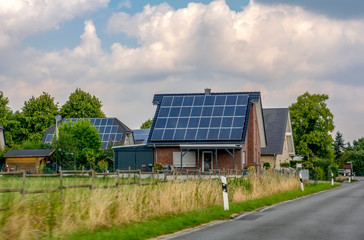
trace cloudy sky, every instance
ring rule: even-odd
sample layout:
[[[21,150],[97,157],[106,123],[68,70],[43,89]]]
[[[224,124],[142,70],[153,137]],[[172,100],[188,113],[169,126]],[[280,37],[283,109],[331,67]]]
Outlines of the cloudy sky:
[[[305,92],[329,94],[328,106],[333,111],[336,130],[343,133],[345,140],[351,141],[363,136],[362,131],[364,124],[364,33],[364,2],[355,0],[257,0],[253,1],[243,0],[190,1],[184,0],[137,0],[69,0],[0,0],[0,90],[10,99],[10,107],[14,110],[20,110],[26,100],[33,96],[38,96],[44,91],[50,94],[62,105],[77,87],[98,97],[103,102],[103,111],[109,116],[117,117],[131,128],[137,128],[147,119],[153,117],[155,108],[151,103],[154,93],[202,92],[207,86],[214,91],[261,91],[264,107],[287,107],[296,100],[297,96]]]

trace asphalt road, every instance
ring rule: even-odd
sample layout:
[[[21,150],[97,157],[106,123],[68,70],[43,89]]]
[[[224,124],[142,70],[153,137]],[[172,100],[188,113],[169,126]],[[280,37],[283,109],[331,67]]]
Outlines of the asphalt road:
[[[345,185],[338,188],[306,197],[264,209],[260,211],[242,215],[232,220],[222,221],[210,224],[204,227],[189,230],[185,232],[169,236],[161,239],[207,239],[211,240],[218,239],[222,239],[265,240],[302,240],[320,239],[339,240],[364,240],[364,179],[362,178],[359,182]]]

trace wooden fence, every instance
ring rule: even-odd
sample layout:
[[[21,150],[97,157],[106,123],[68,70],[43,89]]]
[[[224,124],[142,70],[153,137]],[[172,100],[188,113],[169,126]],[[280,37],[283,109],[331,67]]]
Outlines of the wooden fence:
[[[152,172],[143,172],[140,170],[120,170],[110,173],[97,173],[92,170],[63,170],[59,169],[58,173],[52,174],[26,174],[25,171],[7,172],[0,172],[0,176],[19,175],[22,177],[22,183],[21,188],[16,188],[0,189],[0,193],[20,192],[24,199],[26,194],[33,194],[54,192],[59,191],[62,199],[64,189],[79,188],[88,188],[92,190],[99,188],[115,188],[119,191],[119,185],[127,185],[134,184],[139,186],[163,183],[170,181],[180,183],[190,179],[199,180],[205,180],[220,179],[222,175],[230,178],[237,178],[242,176],[242,170],[219,170],[221,169],[207,171],[193,170],[174,171],[170,170],[163,170]],[[33,190],[26,190],[26,178],[35,178],[36,177],[59,177],[59,185],[57,188]],[[77,176],[75,175],[86,176],[90,176],[90,184],[85,184],[65,185],[63,181],[65,176]],[[116,178],[116,183],[112,185],[103,185],[101,186],[95,185],[95,178],[102,177],[112,177]],[[143,181],[143,179],[148,179],[148,181]],[[176,181],[181,180],[183,181]]]

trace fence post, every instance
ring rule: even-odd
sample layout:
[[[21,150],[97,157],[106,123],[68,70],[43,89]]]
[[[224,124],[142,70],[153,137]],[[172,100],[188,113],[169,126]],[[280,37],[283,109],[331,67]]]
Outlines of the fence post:
[[[138,172],[139,170],[138,174],[139,172],[139,184],[137,185],[141,186],[141,170],[139,168]]]
[[[25,199],[25,181],[26,179],[25,170],[22,170],[22,189],[21,193],[22,191],[22,197],[24,201]]]
[[[128,172],[129,170],[128,175],[128,183],[130,180],[131,174],[130,170],[131,172],[131,167],[129,165]]]
[[[152,184],[154,184],[154,168],[152,168]]]
[[[94,188],[94,172],[95,171],[91,170],[91,186],[90,190],[92,191]]]
[[[63,179],[63,175],[62,170],[60,165],[59,169],[60,183],[59,189],[60,191],[60,202],[63,202],[63,181],[62,177]]]
[[[119,197],[119,183],[120,177],[119,170],[116,170],[117,178],[117,197]]]

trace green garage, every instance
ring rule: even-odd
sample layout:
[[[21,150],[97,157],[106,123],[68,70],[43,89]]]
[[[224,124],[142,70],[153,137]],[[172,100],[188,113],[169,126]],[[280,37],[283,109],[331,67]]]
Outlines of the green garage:
[[[128,170],[129,168],[132,170],[137,170],[139,169],[143,171],[151,171],[154,163],[154,148],[150,147],[146,145],[134,145],[130,146],[125,146],[113,147],[114,155],[114,170]]]

